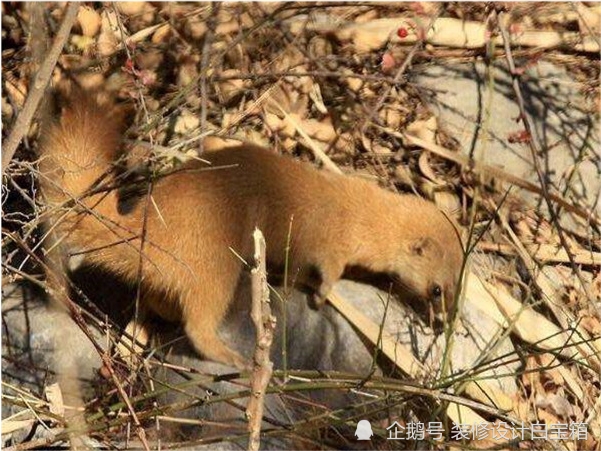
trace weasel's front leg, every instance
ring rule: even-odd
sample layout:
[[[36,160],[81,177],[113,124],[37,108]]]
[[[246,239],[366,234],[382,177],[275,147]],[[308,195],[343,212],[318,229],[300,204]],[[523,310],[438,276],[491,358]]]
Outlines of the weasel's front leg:
[[[342,277],[344,270],[344,265],[334,263],[320,268],[321,282],[316,288],[310,299],[312,307],[316,309],[321,309],[327,300],[327,297],[330,293],[335,283]]]
[[[310,300],[311,306],[315,309],[321,309],[325,304],[327,300],[327,297],[333,286],[333,284],[324,285],[326,284],[321,284],[319,288],[315,292],[310,295],[311,296]]]

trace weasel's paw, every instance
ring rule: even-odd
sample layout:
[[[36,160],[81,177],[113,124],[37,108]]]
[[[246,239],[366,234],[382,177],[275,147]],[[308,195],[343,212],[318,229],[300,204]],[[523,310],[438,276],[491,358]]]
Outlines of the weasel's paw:
[[[327,295],[323,295],[319,293],[314,293],[310,295],[310,304],[311,308],[318,310],[322,308],[325,304],[327,300]]]

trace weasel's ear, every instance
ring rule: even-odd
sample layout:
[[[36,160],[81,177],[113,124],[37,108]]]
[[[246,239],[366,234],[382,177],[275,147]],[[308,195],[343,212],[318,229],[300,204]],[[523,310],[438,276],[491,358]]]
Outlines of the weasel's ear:
[[[435,243],[433,239],[429,237],[421,237],[414,240],[410,243],[410,247],[411,253],[415,255],[422,256],[427,252],[433,250],[435,246]]]

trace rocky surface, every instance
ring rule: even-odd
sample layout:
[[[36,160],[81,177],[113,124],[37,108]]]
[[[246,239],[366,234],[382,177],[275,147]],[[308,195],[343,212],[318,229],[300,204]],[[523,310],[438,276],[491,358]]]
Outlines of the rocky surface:
[[[459,147],[465,155],[471,155],[478,161],[497,166],[512,174],[539,185],[537,176],[528,144],[510,141],[519,140],[519,133],[525,129],[519,120],[520,114],[505,61],[503,60],[492,65],[489,75],[483,62],[455,64],[438,64],[415,70],[412,77],[420,86],[433,89],[427,96],[427,101],[444,129],[459,142]],[[599,151],[601,139],[598,121],[590,114],[579,86],[565,68],[542,60],[532,65],[524,61],[527,66],[521,84],[527,112],[534,122],[540,143],[545,150],[538,158],[541,169],[549,176],[550,188],[553,192],[564,193],[567,198],[592,209],[598,204],[598,193],[601,186],[601,168]],[[524,191],[520,194],[533,206],[540,204],[545,209],[538,195]]]
[[[38,394],[54,378],[46,372],[52,370],[62,357],[53,355],[54,339],[68,339],[69,357],[76,361],[80,376],[87,381],[97,378],[101,362],[91,343],[72,321],[61,313],[54,312],[29,287],[9,286],[5,292],[3,307],[3,331],[4,381],[28,388]],[[282,368],[284,310],[286,314],[288,369],[337,370],[368,376],[372,364],[373,348],[351,324],[329,305],[318,312],[309,308],[306,295],[294,290],[283,309],[282,301],[273,296],[272,302],[278,321],[277,335],[274,343],[272,356],[276,368]],[[385,323],[385,330],[413,349],[418,357],[435,373],[441,359],[443,337],[438,337],[401,303],[394,301],[389,305]],[[465,321],[456,336],[456,342],[451,355],[454,369],[467,368],[476,360],[496,330],[484,315],[479,315],[477,309],[471,307],[466,309]],[[254,332],[250,317],[248,293],[242,282],[237,301],[221,331],[224,340],[245,355],[251,356],[254,344]],[[381,323],[384,313],[386,294],[370,286],[343,280],[336,287],[337,293],[377,324]],[[246,425],[243,410],[223,402],[186,410],[183,415],[190,418],[200,418],[227,422],[235,432]],[[201,360],[183,339],[168,352],[170,362],[211,374],[225,374],[232,370],[219,364]],[[297,413],[275,396],[267,398],[266,421],[294,421]],[[212,396],[240,390],[240,386],[228,381],[201,385],[186,392],[205,398],[209,390]],[[349,396],[316,393],[313,399],[328,403],[331,408],[343,407],[352,400]],[[184,434],[188,439],[212,432],[210,427],[186,426],[177,429],[177,434]],[[159,371],[156,376],[171,384],[183,383],[185,379],[171,371]],[[162,343],[182,336],[182,332],[171,327],[159,335]],[[159,399],[161,403],[181,402],[189,399],[175,391]],[[515,384],[509,377],[499,381],[505,392],[511,393],[516,390]],[[496,351],[497,353],[511,351],[511,343],[506,339]],[[99,343],[107,342],[97,330],[96,338]],[[516,368],[496,368],[494,371],[509,372]],[[277,448],[283,444],[275,440],[270,446]],[[10,409],[2,409],[5,416],[14,411]]]

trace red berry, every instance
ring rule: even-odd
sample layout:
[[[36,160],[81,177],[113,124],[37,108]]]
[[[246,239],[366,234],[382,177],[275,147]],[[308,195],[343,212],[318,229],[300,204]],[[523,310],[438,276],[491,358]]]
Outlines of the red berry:
[[[509,134],[508,137],[508,142],[513,143],[527,143],[531,141],[531,137],[527,130],[521,130],[523,131],[514,132]]]
[[[402,39],[402,38],[406,38],[408,36],[408,32],[406,28],[402,27],[398,29],[397,32],[398,37]]]

